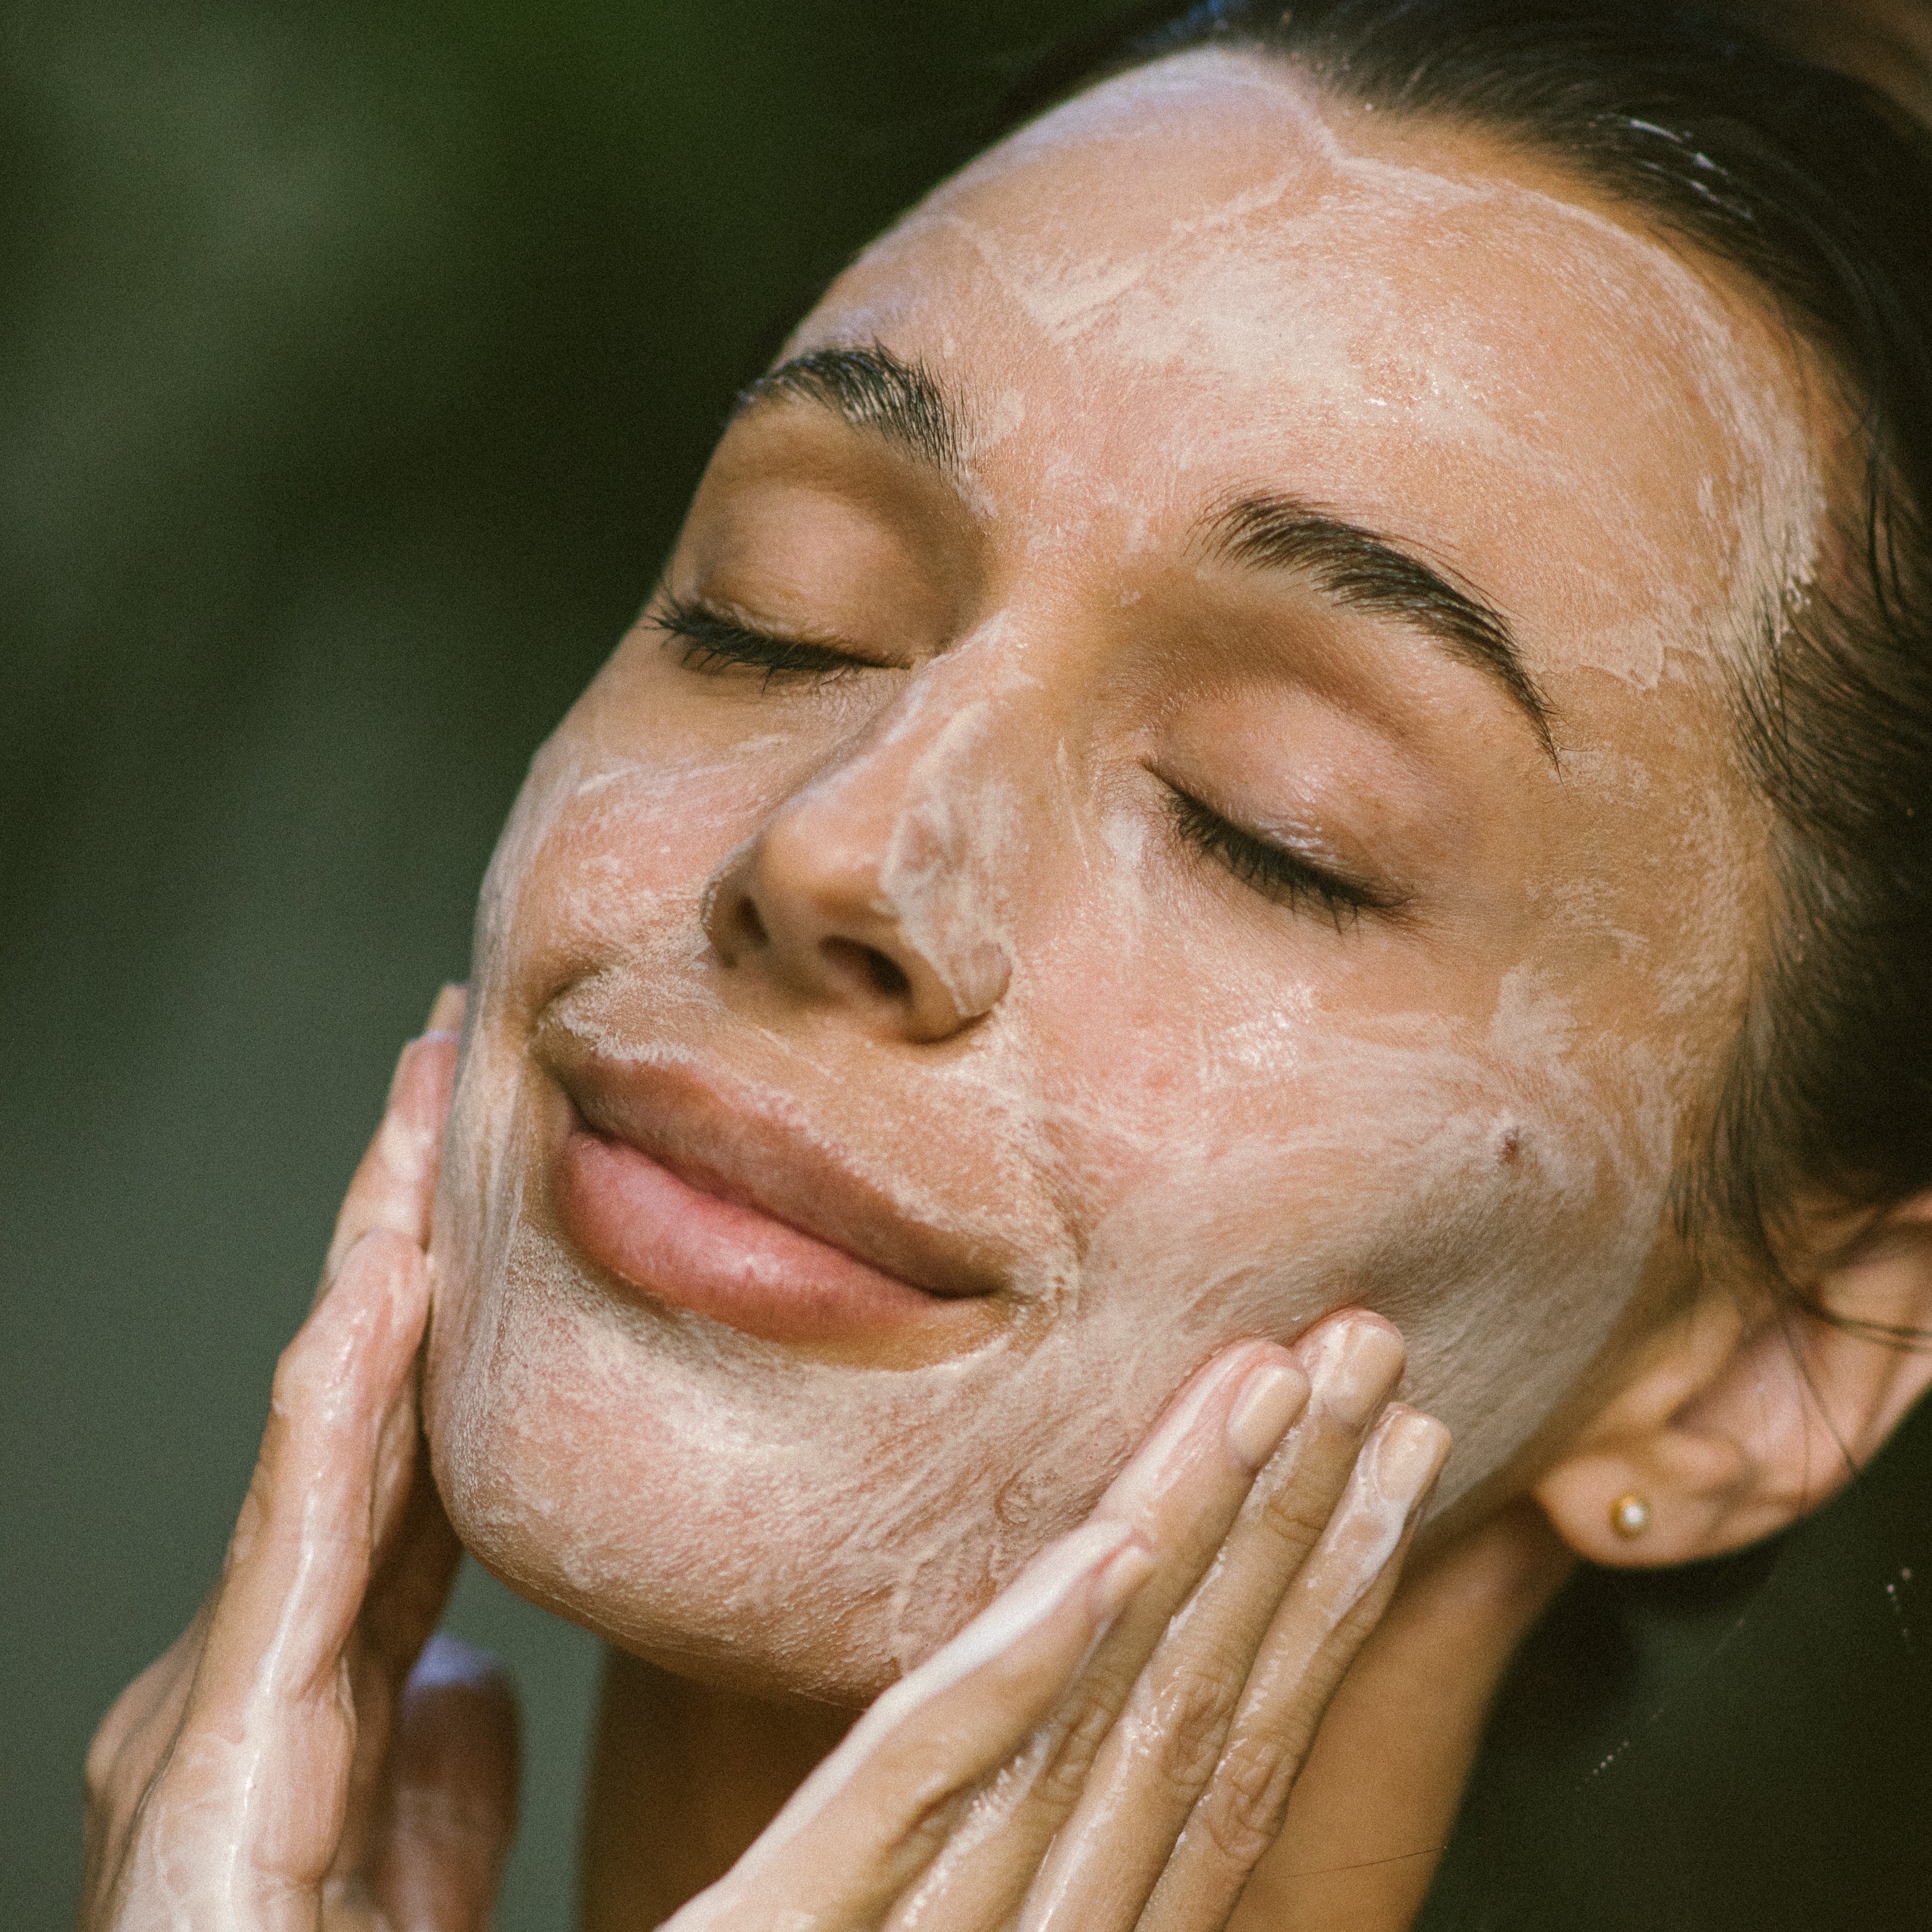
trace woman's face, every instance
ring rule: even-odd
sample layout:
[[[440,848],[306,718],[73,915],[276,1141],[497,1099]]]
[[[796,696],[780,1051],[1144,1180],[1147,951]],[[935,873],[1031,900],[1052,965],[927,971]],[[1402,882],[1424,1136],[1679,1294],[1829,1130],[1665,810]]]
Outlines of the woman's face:
[[[1666,1202],[1734,1036],[1762,910],[1764,828],[1732,762],[1725,673],[1805,574],[1820,496],[1787,351],[1736,291],[1492,144],[1324,103],[1286,68],[1203,52],[1108,83],[993,152],[915,211],[838,280],[718,446],[653,605],[538,758],[485,887],[470,1038],[437,1216],[438,1304],[425,1405],[440,1483],[469,1544],[513,1585],[645,1655],[722,1680],[856,1702],[936,1644],[1045,1539],[1077,1520],[1186,1372],[1233,1338],[1294,1334],[1343,1304],[1385,1312],[1409,1342],[1408,1396],[1455,1431],[1445,1501],[1504,1468],[1577,1384],[1637,1295],[1674,1270]]]

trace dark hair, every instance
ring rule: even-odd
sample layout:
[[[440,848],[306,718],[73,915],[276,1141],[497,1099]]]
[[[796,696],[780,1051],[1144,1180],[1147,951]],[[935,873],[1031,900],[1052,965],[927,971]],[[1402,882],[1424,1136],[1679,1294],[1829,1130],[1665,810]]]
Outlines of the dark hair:
[[[1773,812],[1778,907],[1704,1145],[1681,1177],[1677,1208],[1687,1234],[1728,1234],[1778,1279],[1778,1233],[1810,1194],[1876,1213],[1932,1184],[1932,139],[1887,93],[1805,58],[1732,6],[1603,0],[1219,0],[1164,19],[1149,10],[1060,59],[1030,106],[1181,50],[1215,45],[1288,58],[1338,96],[1388,112],[1478,125],[1558,162],[1661,232],[1746,272],[1816,356],[1861,446],[1864,465],[1833,508],[1837,553],[1801,602],[1768,613],[1735,699],[1747,766]],[[1785,4],[1774,23],[1788,33],[1803,11]]]

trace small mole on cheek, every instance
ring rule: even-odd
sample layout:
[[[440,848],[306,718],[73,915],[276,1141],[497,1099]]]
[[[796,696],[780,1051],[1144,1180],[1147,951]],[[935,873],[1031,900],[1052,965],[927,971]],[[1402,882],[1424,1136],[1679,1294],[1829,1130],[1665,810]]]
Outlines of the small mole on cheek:
[[[1520,1153],[1520,1136],[1518,1129],[1511,1127],[1504,1130],[1499,1137],[1498,1148],[1498,1164],[1504,1166],[1512,1165],[1518,1160]]]

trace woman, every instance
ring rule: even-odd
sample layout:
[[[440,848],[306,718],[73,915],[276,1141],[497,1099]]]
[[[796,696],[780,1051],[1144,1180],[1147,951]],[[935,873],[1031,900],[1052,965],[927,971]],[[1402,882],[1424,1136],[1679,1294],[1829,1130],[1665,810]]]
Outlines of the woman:
[[[1932,757],[1922,506],[1932,482],[1926,143],[1881,101],[1694,8],[1333,0],[1288,17],[1222,9],[1139,44],[936,192],[840,277],[730,424],[644,618],[539,757],[486,883],[457,1094],[454,997],[409,1051],[278,1396],[224,1580],[187,1636],[110,1713],[94,1747],[88,1926],[480,1924],[507,1827],[507,1726],[490,1686],[428,1638],[461,1540],[501,1577],[616,1645],[587,1823],[586,1918],[592,1926],[1382,1926],[1412,1922],[1508,1659],[1574,1562],[1669,1565],[1745,1546],[1814,1508],[1882,1442],[1930,1378],[1931,1123],[1918,1062]]]

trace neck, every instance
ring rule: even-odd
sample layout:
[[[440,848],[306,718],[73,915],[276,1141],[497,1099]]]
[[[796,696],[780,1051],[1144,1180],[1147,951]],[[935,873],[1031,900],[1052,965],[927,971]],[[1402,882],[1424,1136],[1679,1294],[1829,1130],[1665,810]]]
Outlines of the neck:
[[[584,1932],[647,1932],[728,1870],[849,1726],[854,1714],[818,1706],[778,1705],[684,1680],[613,1648],[608,1655],[586,1796],[580,1886]]]
[[[1576,1562],[1532,1502],[1515,1504],[1415,1564],[1332,1700],[1292,1795],[1282,1833],[1255,1873],[1228,1932],[1406,1932],[1422,1905],[1451,1832],[1493,1698],[1520,1643],[1574,1568]]]
[[[1520,1642],[1569,1573],[1573,1562],[1532,1504],[1509,1508],[1417,1564],[1335,1695],[1294,1790],[1282,1836],[1255,1874],[1229,1932],[1406,1932],[1420,1907],[1450,1833],[1493,1695]],[[584,1932],[646,1932],[729,1868],[850,1723],[850,1713],[766,1702],[695,1684],[614,1650],[608,1660],[589,1787],[582,1887]]]

